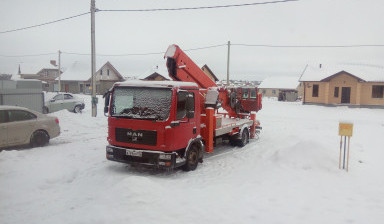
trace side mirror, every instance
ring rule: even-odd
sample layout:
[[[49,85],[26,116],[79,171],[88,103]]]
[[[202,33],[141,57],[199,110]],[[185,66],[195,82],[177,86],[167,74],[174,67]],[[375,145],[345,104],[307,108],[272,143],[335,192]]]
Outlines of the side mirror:
[[[103,97],[105,98],[104,111],[104,115],[107,116],[108,116],[109,109],[110,97],[111,92],[109,91],[106,93],[105,93]]]

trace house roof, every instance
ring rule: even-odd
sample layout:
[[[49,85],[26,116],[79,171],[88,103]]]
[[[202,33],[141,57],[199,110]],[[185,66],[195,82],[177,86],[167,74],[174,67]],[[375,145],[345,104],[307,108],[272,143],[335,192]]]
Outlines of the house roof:
[[[342,64],[338,65],[321,65],[321,69],[319,65],[314,66],[312,65],[307,67],[299,81],[328,81],[334,77],[342,73],[346,73],[351,76],[361,81],[372,82],[384,82],[384,67],[377,66],[361,65]]]
[[[162,76],[167,79],[170,79],[168,74],[168,70],[166,66],[165,62],[163,63],[158,63],[153,66],[149,69],[143,73],[137,76],[137,79],[142,79],[140,80],[147,78],[148,76],[153,74],[156,73]]]
[[[259,86],[257,87],[260,89],[268,89],[266,88],[275,89],[296,89],[299,85],[298,77],[291,77],[287,76],[289,77],[269,77],[263,80]]]
[[[66,81],[89,81],[91,78],[91,65],[79,61],[75,61],[65,72],[61,74],[61,80]],[[123,76],[119,73],[113,65],[108,61],[95,72],[97,73],[105,66],[107,66],[111,68],[114,72],[120,79],[120,80],[124,80]]]
[[[64,81],[84,81],[88,80],[91,73],[91,67],[89,64],[83,63],[79,61],[75,61],[66,71],[62,73],[60,79]]]
[[[121,81],[125,80],[125,79],[117,70],[109,61],[108,61],[95,72],[98,74],[100,74],[100,70],[104,68],[104,67],[108,67],[112,69],[114,73],[118,76],[120,82]],[[87,81],[91,81],[92,77],[89,77]]]
[[[43,66],[38,64],[32,63],[21,63],[20,66],[20,70],[21,74],[36,74],[42,70],[45,69],[56,69],[58,68],[53,65],[48,63],[44,65]],[[18,65],[17,69],[18,71],[19,66]],[[19,72],[15,73],[17,74]]]
[[[102,66],[99,70],[105,66],[109,66],[119,78],[120,80],[124,80],[124,78],[112,64],[108,61],[107,62],[107,63]]]
[[[156,72],[154,72],[154,73],[150,75],[143,79],[146,80],[153,80],[158,76],[159,76],[163,79],[165,80],[169,80],[169,79],[160,74]]]

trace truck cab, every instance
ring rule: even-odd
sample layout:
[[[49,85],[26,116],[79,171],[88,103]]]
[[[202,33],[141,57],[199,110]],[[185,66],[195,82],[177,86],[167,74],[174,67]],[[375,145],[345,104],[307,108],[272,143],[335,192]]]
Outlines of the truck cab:
[[[107,159],[124,163],[145,165],[160,168],[170,169],[181,166],[188,170],[196,168],[198,161],[201,161],[204,147],[200,133],[200,113],[199,90],[197,84],[190,82],[166,81],[132,81],[124,83],[116,83],[113,88],[109,91],[105,97],[105,107],[104,111],[108,114],[108,134]]]

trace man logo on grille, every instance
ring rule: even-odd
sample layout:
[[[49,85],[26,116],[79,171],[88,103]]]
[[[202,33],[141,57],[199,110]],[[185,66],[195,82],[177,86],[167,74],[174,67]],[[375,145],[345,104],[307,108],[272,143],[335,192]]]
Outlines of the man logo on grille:
[[[132,139],[132,141],[137,141],[138,137],[142,138],[143,137],[143,133],[139,132],[138,133],[129,131],[128,133],[127,131],[127,136],[131,137]]]

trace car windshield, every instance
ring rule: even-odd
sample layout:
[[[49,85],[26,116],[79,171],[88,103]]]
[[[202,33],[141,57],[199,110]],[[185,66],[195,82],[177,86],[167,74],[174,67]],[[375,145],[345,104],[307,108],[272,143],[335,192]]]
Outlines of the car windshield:
[[[117,87],[114,91],[111,104],[111,116],[118,117],[125,117],[133,119],[141,119],[158,120],[162,121],[166,120],[169,116],[171,104],[171,97],[172,93],[171,89],[157,88],[128,87]]]

